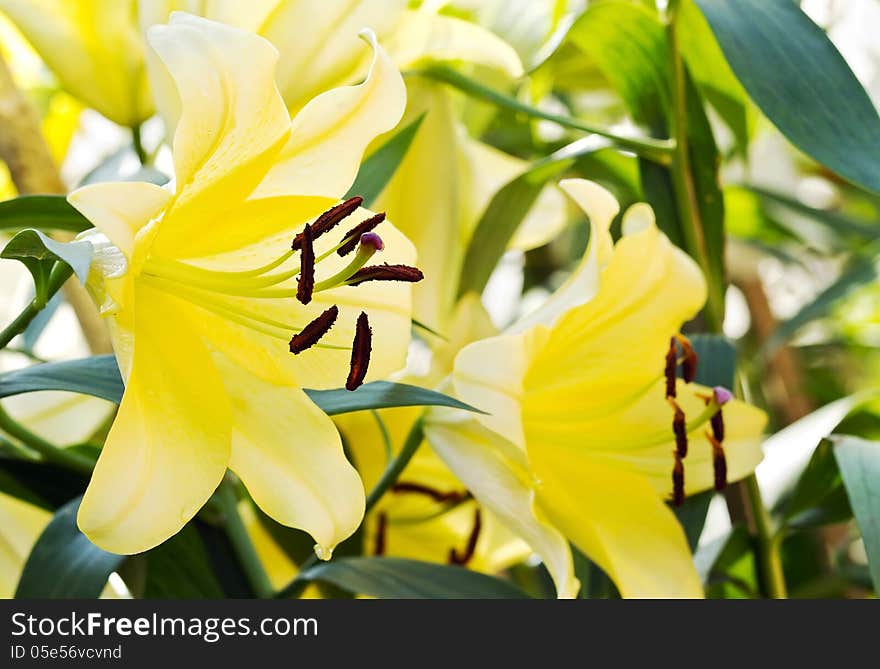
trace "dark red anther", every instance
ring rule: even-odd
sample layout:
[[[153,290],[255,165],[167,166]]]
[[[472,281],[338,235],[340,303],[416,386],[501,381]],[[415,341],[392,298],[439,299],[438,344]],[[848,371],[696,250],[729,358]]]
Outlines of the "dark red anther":
[[[683,503],[685,495],[684,480],[684,467],[682,459],[676,454],[672,475],[673,487],[673,493],[672,502],[675,507],[680,507]]]
[[[477,544],[481,530],[481,512],[478,506],[475,510],[473,526],[465,549],[463,553],[459,553],[456,548],[450,549],[448,560],[450,564],[464,565],[472,559],[476,551]]]
[[[346,390],[353,391],[363,383],[368,370],[371,348],[372,331],[366,313],[362,312],[357,319],[355,335],[352,347],[350,366],[350,371],[346,383]]]
[[[421,281],[424,277],[422,271],[417,268],[405,265],[397,264],[382,264],[384,265],[367,266],[362,268],[353,274],[347,281],[348,285],[355,286],[368,281],[387,281],[414,282]]]
[[[695,380],[698,364],[698,355],[693,348],[691,343],[688,338],[682,335],[677,335],[676,338],[682,348],[684,357],[681,365],[682,369],[682,375],[685,382],[690,383]]]
[[[688,442],[686,420],[685,414],[678,404],[674,399],[667,399],[674,410],[674,414],[672,427],[675,438],[677,457],[682,458],[686,457],[688,450]]]
[[[313,236],[313,240],[318,238],[333,228],[341,221],[353,213],[362,204],[363,200],[360,196],[356,196],[345,201],[331,208],[320,215],[311,225]],[[302,249],[304,238],[303,233],[299,233],[294,238],[291,247],[294,251]]]
[[[291,353],[298,354],[316,344],[331,328],[337,319],[339,311],[337,306],[333,305],[312,321],[299,333],[293,335],[290,341],[289,345]]]
[[[712,446],[713,454],[714,484],[715,490],[720,491],[726,487],[727,483],[727,469],[726,456],[721,442],[712,435],[708,433],[706,435]]]
[[[445,492],[429,486],[413,482],[400,481],[392,487],[392,493],[412,493],[424,495],[436,502],[441,503],[456,503],[468,498],[469,494],[456,491]]]
[[[719,408],[717,412],[711,417],[710,422],[714,438],[720,443],[724,442],[725,434],[725,427],[721,408]]]
[[[377,514],[377,524],[376,533],[374,541],[374,555],[380,556],[385,554],[386,546],[387,524],[387,515],[384,511]]]
[[[670,337],[670,345],[665,358],[666,398],[676,398],[676,380],[677,358],[677,346],[675,337]]]
[[[336,251],[339,256],[344,257],[357,248],[361,235],[371,231],[385,220],[386,214],[383,212],[366,219],[344,234],[343,240],[348,240]]]
[[[312,229],[310,225],[306,223],[303,233],[300,257],[300,275],[298,279],[297,298],[303,305],[308,304],[311,300],[313,292],[315,280],[315,259]]]

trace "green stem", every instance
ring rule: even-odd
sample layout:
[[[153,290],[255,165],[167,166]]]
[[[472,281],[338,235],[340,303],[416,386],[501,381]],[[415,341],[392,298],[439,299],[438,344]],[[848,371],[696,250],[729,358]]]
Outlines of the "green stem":
[[[669,50],[670,66],[673,78],[672,89],[673,108],[670,120],[670,134],[675,141],[671,169],[674,190],[685,243],[687,250],[700,266],[710,286],[705,315],[709,330],[721,332],[724,313],[724,295],[723,286],[712,286],[713,273],[709,257],[691,164],[687,134],[687,96],[685,70],[679,46],[677,24],[678,4],[677,0],[670,0],[667,12],[666,32]]]
[[[65,282],[73,273],[72,268],[65,263],[58,262],[54,266],[50,273],[46,296],[43,300],[36,296],[15,319],[0,332],[0,349],[4,348],[18,335],[24,332],[28,326]]]
[[[238,511],[238,499],[230,482],[224,481],[217,494],[224,517],[226,532],[251,587],[258,598],[268,598],[272,596],[274,590]]]
[[[442,66],[432,66],[412,73],[448,84],[474,97],[480,98],[499,106],[537,118],[553,122],[561,126],[601,136],[613,141],[620,148],[630,150],[645,158],[663,165],[670,165],[671,156],[675,149],[675,142],[669,139],[643,138],[630,137],[617,134],[606,128],[595,126],[573,118],[544,111],[521,102],[469,78],[450,68]]]
[[[763,592],[768,597],[775,599],[786,599],[787,593],[784,572],[780,554],[781,534],[774,534],[769,514],[763,502],[759,485],[756,476],[752,475],[745,480],[743,484],[745,488],[746,498],[753,516],[755,527],[756,555]]]
[[[149,162],[149,157],[142,141],[142,125],[138,124],[131,128],[132,136],[132,145],[141,165],[147,165]]]
[[[43,456],[45,460],[82,473],[91,474],[94,467],[94,460],[82,454],[57,447],[27,429],[10,416],[0,404],[0,429],[19,441],[27,447]]]
[[[380,479],[366,498],[365,515],[371,511],[382,497],[397,481],[400,475],[413,457],[424,439],[423,422],[423,417],[419,417],[413,425],[400,452],[387,466]]]

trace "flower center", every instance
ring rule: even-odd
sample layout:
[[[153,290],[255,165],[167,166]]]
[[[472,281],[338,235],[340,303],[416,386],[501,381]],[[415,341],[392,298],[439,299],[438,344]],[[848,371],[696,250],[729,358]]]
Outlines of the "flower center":
[[[694,421],[688,423],[685,413],[677,401],[677,370],[680,365],[685,383],[691,383],[697,374],[698,356],[687,338],[680,334],[670,338],[670,345],[665,358],[666,399],[673,410],[672,430],[675,440],[674,462],[672,472],[672,503],[677,507],[683,503],[685,496],[685,476],[684,461],[688,453],[688,435],[708,421],[712,429],[705,434],[712,448],[713,455],[714,487],[720,492],[727,484],[727,469],[723,443],[725,434],[722,410],[722,406],[733,398],[729,390],[719,386],[714,388],[711,395],[697,394],[704,402],[706,407]]]
[[[418,268],[401,265],[366,265],[373,256],[385,248],[381,237],[373,230],[385,220],[385,213],[373,215],[347,231],[336,245],[316,256],[314,242],[356,211],[362,203],[362,197],[353,197],[325,211],[293,238],[291,246],[275,259],[259,267],[242,271],[226,271],[209,269],[173,259],[151,257],[145,262],[141,274],[144,280],[221,317],[265,335],[288,342],[289,351],[296,356],[313,347],[327,349],[352,351],[351,364],[346,388],[354,390],[362,384],[367,372],[371,347],[372,332],[366,312],[362,312],[357,320],[352,346],[341,346],[319,342],[330,330],[339,316],[339,309],[335,304],[305,325],[268,318],[259,309],[247,308],[252,300],[296,300],[307,306],[315,294],[344,286],[357,286],[368,281],[394,281],[417,282],[424,277]],[[318,278],[322,265],[334,254],[344,258],[353,252],[353,256],[345,266],[326,277]]]

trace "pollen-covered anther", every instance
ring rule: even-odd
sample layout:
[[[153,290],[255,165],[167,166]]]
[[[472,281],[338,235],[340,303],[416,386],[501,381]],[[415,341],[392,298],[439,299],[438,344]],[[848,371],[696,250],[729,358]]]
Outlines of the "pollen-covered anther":
[[[676,381],[677,359],[678,354],[677,345],[675,337],[670,337],[670,345],[665,358],[665,364],[666,398],[676,398]]]
[[[371,349],[372,332],[366,312],[361,312],[356,323],[356,329],[351,352],[350,371],[346,383],[346,390],[353,391],[362,385],[368,371]]]
[[[672,475],[673,489],[672,502],[675,507],[682,506],[685,495],[684,466],[681,458],[676,452]]]
[[[481,530],[482,522],[480,510],[478,506],[475,511],[472,529],[468,538],[467,544],[463,553],[459,553],[456,548],[450,549],[448,560],[449,564],[461,565],[465,565],[472,559],[475,554],[478,541]]]
[[[312,321],[300,332],[293,335],[289,344],[290,352],[294,354],[298,354],[306,350],[318,342],[332,327],[338,317],[339,311],[337,306],[333,305]]]
[[[707,432],[706,436],[712,446],[713,454],[714,486],[717,491],[723,490],[727,484],[727,470],[726,455],[722,443],[711,434]]]
[[[674,411],[672,428],[675,439],[677,457],[682,458],[686,457],[688,450],[688,443],[686,419],[684,412],[674,399],[668,398],[668,402],[672,406]]]
[[[383,212],[366,219],[351,229],[343,235],[344,244],[337,250],[337,254],[342,258],[356,249],[363,234],[370,232],[385,220],[386,214]]]
[[[360,269],[351,276],[346,282],[349,286],[356,286],[369,281],[394,281],[415,283],[421,281],[424,277],[423,271],[415,267],[399,264],[386,264],[381,265],[367,266]]]
[[[314,288],[315,280],[315,257],[313,241],[312,227],[306,223],[302,235],[302,243],[300,251],[300,274],[298,280],[298,284],[296,297],[303,305],[308,304],[311,300]]]
[[[429,486],[414,482],[400,481],[391,488],[392,492],[397,494],[410,493],[423,495],[438,503],[457,503],[468,498],[469,494],[465,492],[453,491],[445,492]]]
[[[377,556],[385,555],[388,518],[386,512],[381,512],[377,514],[377,524],[374,542],[374,548],[373,553]]]
[[[331,208],[320,215],[311,225],[311,229],[313,236],[313,240],[318,238],[333,228],[341,221],[350,215],[360,207],[363,201],[363,197],[355,196]],[[291,246],[292,250],[296,251],[302,248],[304,240],[304,234],[300,233],[295,236]]]
[[[683,359],[681,363],[682,375],[685,382],[690,383],[695,380],[698,364],[698,355],[694,349],[689,339],[683,335],[679,334],[674,337],[682,349],[683,355]]]

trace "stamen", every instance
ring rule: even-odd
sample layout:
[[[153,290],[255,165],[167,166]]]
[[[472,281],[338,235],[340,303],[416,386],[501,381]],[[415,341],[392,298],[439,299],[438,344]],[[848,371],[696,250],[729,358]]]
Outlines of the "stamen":
[[[341,285],[345,285],[348,280],[369,261],[376,252],[384,249],[384,243],[378,234],[370,232],[362,235],[359,241],[357,254],[348,265],[333,275],[321,281],[314,285],[313,291],[318,292],[329,289],[335,288]]]
[[[450,564],[464,565],[472,559],[476,551],[477,544],[481,530],[481,512],[479,506],[475,510],[473,526],[464,552],[460,554],[455,547],[450,550],[448,560]]]
[[[337,319],[339,311],[337,306],[333,305],[312,321],[299,333],[293,335],[289,343],[290,352],[294,354],[298,354],[306,350],[318,342],[331,328]]]
[[[313,241],[333,228],[341,221],[353,213],[362,204],[363,200],[360,196],[355,196],[331,208],[323,213],[311,224],[312,240]],[[304,233],[300,233],[295,236],[291,246],[292,250],[296,251],[301,249],[305,240]]]
[[[684,478],[684,466],[681,458],[676,452],[675,457],[675,461],[672,474],[673,486],[673,495],[672,502],[675,507],[680,507],[683,503],[685,495]]]
[[[675,337],[670,337],[670,345],[665,358],[665,364],[666,398],[676,398],[676,380],[677,358],[678,351]]]
[[[381,512],[377,514],[377,525],[376,534],[374,542],[374,555],[380,556],[385,554],[388,518],[386,512]]]
[[[424,277],[422,271],[417,268],[405,265],[398,264],[392,265],[387,263],[382,265],[364,267],[352,275],[346,282],[349,286],[356,286],[368,281],[387,281],[416,282],[421,281]]]
[[[300,277],[299,275],[296,297],[302,304],[307,305],[311,300],[314,288],[315,278],[314,270],[315,260],[312,229],[310,225],[306,223],[302,235],[300,261]]]
[[[713,452],[714,486],[717,491],[723,490],[727,484],[727,469],[726,456],[721,442],[712,435],[707,432],[706,436],[712,446]]]
[[[467,497],[467,493],[463,493],[456,491],[444,492],[432,487],[413,482],[398,481],[392,488],[392,493],[414,493],[424,495],[439,503],[452,503],[461,501]]]
[[[673,431],[675,438],[677,457],[682,459],[686,457],[688,449],[687,427],[685,414],[678,404],[674,399],[667,398],[667,400],[674,410],[673,426]]]
[[[714,414],[710,420],[710,423],[712,430],[713,437],[719,442],[723,442],[725,437],[725,430],[722,410],[720,409]]]
[[[691,383],[695,379],[698,365],[698,355],[693,348],[691,343],[688,338],[680,334],[675,336],[675,338],[681,346],[684,354],[684,359],[681,364],[682,368],[682,375],[686,383]]]
[[[372,332],[366,312],[361,312],[357,320],[355,336],[353,341],[350,364],[350,371],[346,383],[346,390],[353,391],[363,383],[368,370],[371,348]]]
[[[355,249],[362,234],[372,231],[374,229],[385,220],[386,214],[381,212],[363,221],[344,234],[343,238],[344,242],[337,250],[338,256],[343,257]]]

